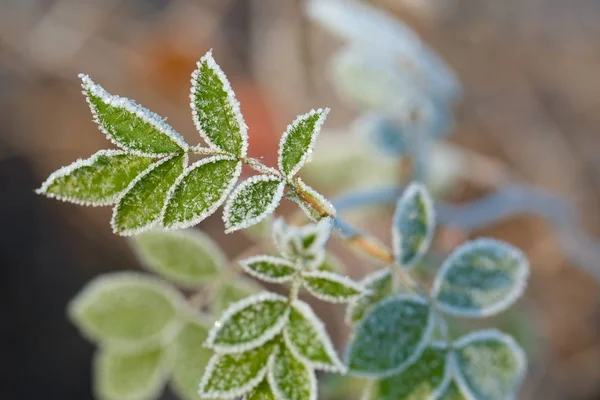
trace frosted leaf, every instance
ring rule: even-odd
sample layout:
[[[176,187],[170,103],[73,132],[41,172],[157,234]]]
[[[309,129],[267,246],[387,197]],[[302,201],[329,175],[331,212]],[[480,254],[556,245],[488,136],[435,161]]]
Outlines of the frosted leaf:
[[[247,153],[248,141],[247,126],[241,113],[240,107],[227,78],[212,56],[212,50],[203,56],[197,64],[197,69],[193,72],[191,81],[192,85],[190,97],[193,119],[196,128],[202,137],[210,147],[219,150],[241,157],[245,157]]]
[[[432,290],[432,296],[436,298],[439,309],[450,314],[463,317],[485,317],[493,315],[510,307],[522,294],[526,286],[529,270],[529,264],[520,250],[506,243],[492,239],[484,238],[463,244],[448,257],[439,270],[435,279]]]
[[[270,361],[267,377],[270,385],[277,399],[282,400],[317,400],[317,381],[313,370],[308,366],[296,358],[290,350],[285,345],[281,345],[278,351]]]
[[[391,295],[393,290],[393,277],[391,269],[382,269],[366,276],[361,282],[364,287],[369,290],[369,294],[364,294],[352,301],[348,306],[346,312],[346,322],[351,325],[359,322],[371,308],[385,298]]]
[[[328,252],[329,253],[325,253],[325,258],[315,269],[319,271],[325,271],[340,274],[344,274],[346,269],[345,265],[342,262],[338,257],[333,254]]]
[[[315,224],[308,224],[298,229],[298,234],[301,241],[303,250],[306,252],[313,252],[322,251],[331,234],[333,226],[333,217],[324,217]]]
[[[349,302],[367,291],[360,285],[346,276],[326,271],[307,271],[302,274],[303,283],[307,290],[314,296],[322,300],[334,303],[340,303]]]
[[[289,305],[285,297],[270,292],[263,292],[244,299],[231,305],[214,325],[204,346],[211,348],[217,352],[226,353],[239,352],[255,348],[262,345],[280,333],[287,321],[289,313]]]
[[[168,229],[180,229],[195,225],[214,213],[219,206],[224,202],[235,184],[241,172],[241,162],[224,156],[214,156],[199,161],[186,169],[171,188],[167,196],[167,201],[162,212],[162,222],[164,227]]]
[[[163,390],[167,377],[167,364],[163,352],[160,348],[140,353],[120,353],[104,348],[99,350],[95,358],[94,369],[94,387],[95,397],[104,400],[144,400],[158,398]]]
[[[421,354],[430,338],[433,327],[433,316],[430,308],[426,301],[420,297],[402,294],[389,297],[376,305],[366,314],[355,330],[345,354],[345,363],[351,372],[359,376],[383,378],[395,374],[414,362]]]
[[[294,263],[282,258],[264,255],[259,255],[240,261],[240,264],[245,272],[259,279],[269,282],[280,283],[288,281],[294,277],[298,271]]]
[[[89,158],[84,160],[79,160],[52,173],[36,192],[49,197],[82,205],[101,206],[114,204],[119,197],[136,177],[144,171],[153,163],[153,159],[126,153],[122,151],[110,150],[100,150]]]
[[[266,378],[262,382],[243,398],[243,400],[279,400],[275,396]]]
[[[258,175],[250,178],[239,185],[233,192],[225,205],[223,217],[227,233],[242,229],[247,228],[260,222],[273,212],[278,205],[283,195],[285,183],[282,179],[276,176]]]
[[[294,177],[306,162],[310,161],[313,150],[322,125],[326,119],[329,109],[323,109],[313,110],[308,113],[299,116],[288,126],[286,131],[282,136],[280,140],[278,166],[280,170],[288,180]]]
[[[453,346],[455,350],[453,354],[455,369],[455,380],[467,399],[480,399],[501,400],[517,398],[518,391],[527,369],[527,360],[523,351],[513,338],[496,330],[486,330],[471,333],[457,340]]]
[[[282,218],[277,219],[273,225],[272,233],[275,245],[281,255],[306,269],[316,269],[325,262],[325,252],[324,247],[331,233],[332,227],[332,217],[327,217],[322,219],[316,224],[310,224],[300,227],[286,225]]]
[[[199,394],[201,398],[216,399],[234,399],[247,393],[259,384],[264,378],[267,372],[268,364],[274,349],[273,343],[267,343],[262,346],[248,351],[229,354],[216,354],[211,358],[203,376],[199,388]]]
[[[397,263],[405,267],[409,267],[418,262],[427,251],[431,243],[435,229],[435,216],[431,198],[427,190],[423,185],[416,183],[412,183],[406,189],[398,201],[393,219],[392,236],[394,254]]]
[[[143,348],[170,340],[180,327],[176,317],[177,311],[183,302],[179,293],[159,280],[146,275],[130,272],[117,272],[98,277],[89,283],[69,304],[69,315],[71,319],[87,337],[116,349],[124,349],[129,350]]]
[[[170,346],[173,366],[170,386],[181,400],[198,400],[198,388],[206,367],[213,353],[212,351],[203,347],[204,342],[208,336],[209,329],[209,324],[198,317],[188,319],[176,338]]]
[[[139,260],[145,267],[167,279],[185,287],[195,287],[214,278],[227,262],[225,256],[214,241],[204,233],[197,230],[167,231],[155,229],[133,237],[130,242]]]
[[[292,305],[288,324],[284,329],[284,336],[286,344],[295,357],[314,369],[320,369],[331,372],[346,373],[346,368],[340,360],[326,331],[323,323],[313,311],[309,305],[303,302],[296,300]]]
[[[448,360],[448,352],[443,343],[437,342],[427,347],[416,361],[397,374],[378,380],[372,389],[373,399],[382,400],[395,400],[399,399],[412,400],[436,399],[441,392],[445,387],[446,382],[450,380],[450,366]]]
[[[468,400],[462,392],[458,386],[455,381],[450,379],[442,389],[437,400]]]
[[[189,148],[182,137],[159,116],[129,99],[109,94],[100,86],[96,84],[85,74],[78,75],[82,80],[83,94],[85,94],[96,123],[99,125],[99,129],[116,145],[130,152],[140,155],[156,156],[169,155],[186,152]]]
[[[213,299],[212,308],[214,313],[220,313],[227,309],[231,305],[245,298],[255,294],[262,290],[262,287],[254,281],[241,276],[239,276],[233,280],[229,280],[226,282],[222,282],[217,289],[216,297]]]
[[[117,204],[114,208],[111,223],[114,232],[123,236],[134,235],[149,229],[160,221],[160,215],[165,203],[168,192],[176,180],[183,172],[187,164],[188,156],[184,154],[163,159],[154,164],[145,172],[132,181],[121,197],[117,200]]]
[[[321,209],[327,213],[327,216],[335,216],[336,211],[333,205],[322,195],[314,189],[303,182],[301,178],[297,177],[296,180],[297,187],[304,197],[310,199],[311,202],[319,205]],[[316,223],[325,216],[321,214],[321,211],[316,209],[311,205],[307,203],[304,199],[292,196],[289,196],[290,199],[298,203],[309,219]]]

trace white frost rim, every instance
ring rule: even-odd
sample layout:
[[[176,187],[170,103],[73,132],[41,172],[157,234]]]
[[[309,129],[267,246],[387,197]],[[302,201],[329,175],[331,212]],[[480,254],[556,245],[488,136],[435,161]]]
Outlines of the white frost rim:
[[[304,285],[309,292],[316,297],[322,300],[334,303],[344,303],[369,292],[368,290],[348,277],[327,271],[304,271],[302,275]],[[356,291],[356,294],[348,296],[334,296],[324,293],[316,291],[307,279],[312,279],[310,278],[324,279],[341,285]]]
[[[295,264],[285,259],[273,256],[265,255],[256,255],[240,261],[239,263],[243,269],[248,274],[264,281],[275,283],[281,283],[290,281],[299,270]],[[277,267],[283,267],[292,269],[292,272],[286,275],[278,277],[275,277],[259,272],[252,268],[252,264],[256,263],[258,262],[263,262],[271,264]]]

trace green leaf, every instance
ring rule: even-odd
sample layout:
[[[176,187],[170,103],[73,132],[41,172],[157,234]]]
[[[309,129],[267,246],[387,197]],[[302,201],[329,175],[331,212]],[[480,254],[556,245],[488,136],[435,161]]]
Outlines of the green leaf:
[[[164,387],[167,376],[167,368],[161,348],[141,353],[124,353],[114,352],[107,349],[101,349],[95,358],[94,371],[94,391],[97,398],[103,400],[152,400],[158,398]]]
[[[523,351],[513,338],[496,330],[488,330],[474,332],[462,337],[454,343],[454,351],[455,378],[458,385],[468,398],[496,400],[512,399],[517,397],[517,393],[527,369],[527,361]]]
[[[442,343],[435,343],[424,350],[419,359],[399,373],[377,381],[372,391],[375,395],[373,398],[380,400],[395,400],[399,399],[410,400],[436,399],[443,389],[445,384],[450,378],[450,369],[447,360],[448,353],[445,347]]]
[[[302,274],[303,283],[308,291],[314,296],[322,300],[335,303],[339,303],[348,302],[365,292],[364,288],[346,276],[340,275],[335,273],[324,271],[307,271]]]
[[[99,125],[99,129],[115,144],[125,150],[139,155],[158,156],[182,153],[187,151],[188,147],[183,138],[168,125],[163,118],[143,107],[138,105],[132,100],[107,93],[102,87],[96,84],[86,75],[80,74],[79,76],[82,80],[82,86],[95,121]]]
[[[453,380],[449,380],[439,396],[437,400],[468,400],[463,394],[460,389],[457,385]]]
[[[299,116],[288,126],[286,131],[282,136],[280,141],[279,152],[278,167],[288,180],[295,176],[305,163],[309,161],[322,125],[326,119],[329,109],[323,109],[313,110],[308,113]]]
[[[358,323],[371,308],[385,298],[391,295],[393,290],[393,279],[392,270],[386,268],[367,275],[361,283],[365,288],[369,290],[369,293],[359,296],[349,304],[346,313],[346,322],[351,325],[352,324]]]
[[[435,279],[432,290],[432,297],[436,298],[439,309],[450,314],[463,317],[485,317],[493,315],[510,307],[522,294],[526,286],[529,269],[529,264],[520,250],[508,244],[492,239],[485,238],[466,243],[453,252],[442,265]]]
[[[420,297],[402,294],[389,297],[376,305],[367,313],[357,327],[345,354],[346,364],[352,372],[360,376],[371,377],[384,377],[392,375],[402,370],[412,363],[420,356],[430,337],[433,329],[433,318],[431,310],[427,302]]]
[[[217,295],[213,302],[213,312],[220,314],[231,305],[241,300],[262,290],[262,287],[252,280],[240,276],[233,280],[221,283],[217,289]]]
[[[204,342],[208,336],[209,329],[209,324],[198,317],[188,320],[172,344],[170,349],[174,355],[173,360],[173,372],[170,385],[179,398],[183,400],[196,400],[199,398],[198,393],[198,388],[206,367],[213,353],[212,351],[203,347]]]
[[[223,220],[224,220],[227,233],[247,228],[260,222],[273,212],[278,205],[283,195],[285,183],[279,176],[258,175],[250,178],[242,183],[234,190],[224,208]]]
[[[392,236],[394,253],[397,263],[405,267],[409,267],[418,262],[427,251],[431,243],[435,229],[435,218],[433,206],[431,198],[426,188],[422,184],[412,183],[407,188],[397,203],[396,209],[393,220]]]
[[[202,398],[223,399],[234,399],[247,393],[259,384],[264,378],[267,372],[269,361],[274,349],[272,342],[248,351],[229,354],[215,354],[210,360],[200,384],[199,393]]]
[[[126,153],[122,151],[110,150],[100,150],[89,158],[84,160],[79,160],[52,173],[37,191],[38,194],[43,194],[49,197],[82,205],[102,206],[114,204],[120,196],[134,179],[151,165],[153,159]]]
[[[331,372],[345,373],[346,368],[340,360],[334,348],[322,322],[315,314],[309,305],[303,302],[296,300],[292,305],[288,324],[284,330],[284,336],[286,344],[295,357],[302,361],[313,369],[320,369]]]
[[[270,361],[270,363],[267,377],[276,398],[280,400],[317,400],[317,383],[314,371],[305,364],[296,358],[290,350],[285,346],[281,345],[278,351]]]
[[[143,348],[170,340],[177,332],[180,326],[175,317],[178,309],[183,302],[180,294],[158,280],[148,276],[131,272],[119,272],[98,277],[88,284],[69,304],[69,315],[82,332],[92,340],[99,341],[116,349],[125,349],[129,350]]]
[[[279,400],[275,396],[269,384],[267,379],[265,379],[248,394],[242,400]]]
[[[240,261],[240,264],[245,272],[259,279],[269,282],[279,283],[291,280],[298,272],[295,264],[285,259],[266,255],[259,255]]]
[[[201,136],[211,148],[227,152],[240,157],[246,157],[248,143],[247,126],[241,113],[239,104],[224,73],[212,57],[212,51],[210,51],[197,63],[197,68],[192,75],[191,104],[194,123]]]
[[[201,231],[189,229],[181,231],[174,231],[152,230],[133,237],[130,242],[141,263],[150,270],[184,287],[195,287],[216,277],[219,272],[227,263],[225,256],[214,241]]]
[[[160,221],[160,216],[169,190],[176,180],[183,172],[187,164],[187,154],[161,159],[145,172],[137,177],[129,186],[114,208],[111,223],[114,232],[124,236],[134,235],[150,228]]]
[[[263,292],[244,299],[230,306],[211,330],[205,345],[221,353],[239,352],[255,348],[262,345],[280,333],[287,321],[289,313],[289,305],[285,297],[270,292]]]
[[[162,214],[163,226],[168,229],[179,229],[189,227],[197,224],[215,212],[218,207],[223,203],[235,184],[241,172],[241,162],[234,159],[221,156],[214,156],[199,161],[186,169],[183,174],[179,177],[169,192],[166,205]]]

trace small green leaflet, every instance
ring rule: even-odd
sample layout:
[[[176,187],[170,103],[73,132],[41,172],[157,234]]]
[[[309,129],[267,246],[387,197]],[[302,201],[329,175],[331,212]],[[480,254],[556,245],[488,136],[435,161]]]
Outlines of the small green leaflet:
[[[134,154],[152,156],[172,155],[188,151],[188,146],[180,135],[171,128],[161,117],[145,108],[137,105],[134,101],[107,93],[102,87],[96,84],[87,75],[81,74],[83,92],[86,96],[95,121],[99,126],[100,130],[116,145]]]
[[[369,290],[369,293],[359,296],[349,304],[346,311],[346,322],[350,325],[358,323],[373,306],[385,298],[391,295],[393,290],[393,277],[391,269],[382,269],[366,276],[361,283],[365,288]]]
[[[194,124],[202,137],[211,148],[223,151],[236,156],[245,157],[247,152],[248,143],[247,126],[241,113],[240,106],[225,75],[213,58],[211,49],[197,64],[197,68],[192,75],[192,85],[190,97]]]
[[[244,299],[230,306],[223,314],[220,319],[211,330],[205,346],[221,353],[228,353],[239,352],[255,348],[267,342],[280,333],[287,321],[289,313],[289,305],[285,297],[270,292],[263,292]]]
[[[260,383],[266,375],[270,358],[274,349],[272,342],[249,351],[229,354],[216,354],[211,358],[200,383],[199,392],[200,397],[214,399],[233,399],[243,395],[250,391]]]
[[[269,384],[267,379],[265,379],[248,394],[242,400],[277,400]]]
[[[450,378],[450,369],[447,360],[448,353],[443,343],[438,342],[431,345],[424,350],[419,359],[407,367],[399,373],[377,381],[372,389],[373,399],[382,400],[395,400],[399,399],[408,400],[436,399]]]
[[[436,298],[439,309],[450,314],[463,317],[485,317],[493,315],[510,307],[522,294],[526,286],[529,270],[529,264],[520,250],[506,243],[491,239],[485,238],[466,243],[454,251],[443,264],[437,274],[432,289],[432,297]]]
[[[234,303],[235,303],[249,296],[257,293],[263,289],[256,281],[240,276],[232,280],[228,280],[227,282],[220,282],[216,292],[217,292],[216,296],[213,300],[212,309],[213,313],[219,315]]]
[[[303,283],[307,290],[314,296],[322,300],[334,303],[340,303],[349,302],[365,292],[364,288],[346,276],[340,275],[335,273],[324,271],[309,271],[302,274]]]
[[[460,389],[457,385],[453,380],[449,380],[446,385],[443,389],[437,400],[468,400],[462,393]]]
[[[163,390],[167,377],[167,369],[162,349],[155,349],[141,353],[120,353],[111,351],[107,349],[100,349],[95,359],[94,370],[94,389],[97,398],[105,400],[145,400],[157,398]]]
[[[169,190],[176,180],[183,172],[187,164],[188,156],[186,154],[162,159],[156,163],[144,173],[138,176],[129,186],[114,208],[111,223],[114,233],[126,236],[134,235],[150,228],[160,221],[160,216]]]
[[[52,173],[37,191],[38,194],[43,194],[49,197],[82,205],[101,206],[114,204],[119,197],[136,177],[147,169],[154,162],[152,158],[139,156],[115,150],[100,150],[89,158],[84,160],[79,160]]]
[[[516,398],[520,386],[527,368],[527,360],[523,351],[513,338],[496,330],[486,330],[474,332],[462,337],[454,343],[455,353],[454,351],[455,378],[458,385],[463,393],[468,394],[468,398],[478,399],[501,400]]]
[[[305,364],[296,358],[290,350],[284,345],[280,345],[279,350],[270,361],[268,373],[268,381],[277,399],[282,400],[317,400],[317,383],[314,371]]]
[[[177,331],[179,324],[175,318],[178,309],[183,302],[179,293],[159,280],[145,275],[131,272],[119,272],[102,276],[89,283],[69,304],[69,315],[82,332],[91,339],[110,346],[114,349],[124,349],[129,350],[142,348],[170,340]]]
[[[241,162],[224,156],[214,156],[199,161],[186,169],[172,187],[167,197],[167,201],[162,213],[163,226],[168,229],[179,229],[189,227],[197,224],[215,212],[218,207],[223,203],[235,184],[241,172]]]
[[[216,277],[218,273],[227,263],[225,256],[214,241],[204,233],[197,230],[190,229],[177,231],[151,230],[132,237],[131,242],[133,248],[140,261],[145,267],[169,280],[185,287],[194,287]]]
[[[280,141],[279,152],[278,167],[287,179],[292,179],[302,167],[305,163],[309,161],[322,125],[326,119],[329,109],[323,109],[313,110],[308,113],[299,116],[288,126],[286,131],[282,136]]]
[[[428,249],[431,243],[435,229],[435,219],[434,210],[431,198],[426,188],[421,184],[415,183],[411,183],[406,189],[397,203],[396,210],[393,218],[392,237],[394,253],[397,263],[405,267],[409,267],[418,262]]]
[[[242,183],[234,190],[224,208],[223,220],[226,228],[226,234],[241,229],[245,229],[262,221],[275,210],[282,198],[285,186],[285,182],[278,176],[258,175],[250,178]]]
[[[368,312],[357,327],[345,354],[345,362],[350,371],[360,376],[381,378],[392,375],[402,370],[412,363],[420,356],[430,337],[433,329],[433,317],[429,306],[425,300],[420,297],[402,294],[389,297],[379,303]]]
[[[298,272],[298,270],[292,262],[282,258],[264,255],[259,255],[240,261],[240,264],[245,272],[257,278],[268,282],[279,283],[291,280]]]
[[[346,368],[338,357],[322,322],[315,314],[309,305],[303,302],[296,300],[292,305],[288,324],[284,329],[284,337],[287,346],[297,359],[301,360],[314,369],[320,369],[331,372],[346,373]]]
[[[204,342],[208,336],[209,328],[209,324],[196,317],[187,321],[170,347],[173,357],[173,371],[170,385],[173,390],[181,400],[198,400],[198,388],[206,367],[213,353],[212,351],[203,347]]]

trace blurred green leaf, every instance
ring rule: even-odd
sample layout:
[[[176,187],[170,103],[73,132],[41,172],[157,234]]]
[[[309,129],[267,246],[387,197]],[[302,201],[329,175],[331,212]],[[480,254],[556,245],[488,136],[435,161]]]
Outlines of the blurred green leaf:
[[[346,322],[349,324],[353,324],[358,323],[371,308],[385,298],[391,295],[393,288],[393,279],[392,270],[386,268],[372,273],[366,276],[361,283],[365,288],[369,290],[369,294],[364,294],[352,301],[348,306],[346,312]]]
[[[296,358],[290,350],[285,345],[281,345],[269,366],[268,379],[271,386],[278,399],[285,400],[314,400],[317,396],[317,384],[315,375],[313,370]]]

